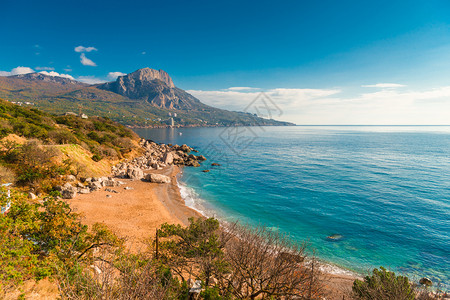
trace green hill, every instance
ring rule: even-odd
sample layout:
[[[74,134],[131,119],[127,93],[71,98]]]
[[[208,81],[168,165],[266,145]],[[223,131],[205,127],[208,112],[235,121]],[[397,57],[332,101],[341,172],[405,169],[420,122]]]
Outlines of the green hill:
[[[99,85],[88,85],[66,78],[54,77],[36,73],[6,77],[0,77],[0,98],[13,102],[19,102],[23,105],[33,106],[47,112],[55,114],[63,114],[67,112],[82,112],[90,116],[102,116],[125,125],[134,126],[170,126],[172,117],[175,124],[182,126],[219,126],[266,125],[281,126],[294,124],[268,119],[260,118],[252,114],[241,112],[234,112],[216,108],[203,104],[196,98],[175,86],[167,73],[146,68],[124,76],[120,76],[116,81]]]

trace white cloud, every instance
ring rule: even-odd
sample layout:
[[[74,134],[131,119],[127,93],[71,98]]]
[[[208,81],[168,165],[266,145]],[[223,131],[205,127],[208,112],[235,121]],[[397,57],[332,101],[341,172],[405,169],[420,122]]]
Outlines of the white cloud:
[[[127,75],[126,73],[118,72],[109,72],[107,76],[107,78],[111,80],[115,80],[117,77]]]
[[[75,52],[86,52],[97,51],[99,50],[94,47],[90,47],[78,46],[74,48]]]
[[[78,81],[83,82],[89,84],[95,84],[107,82],[105,80],[98,78],[94,76],[80,76],[76,78]]]
[[[407,124],[428,125],[444,125],[449,123],[450,99],[450,86],[423,90],[387,89],[378,90],[373,92],[350,95],[338,89],[291,89],[279,88],[266,90],[265,93],[282,112],[280,117],[276,114],[277,119],[289,121],[297,124],[318,125],[326,124],[347,125],[352,124],[369,125],[403,125]],[[191,90],[189,92],[207,104],[226,109],[242,111],[261,93],[255,91],[249,92],[225,90],[213,91]]]
[[[42,71],[38,73],[40,73],[48,76],[58,77],[67,78],[72,80],[76,80],[71,75],[67,74],[62,74],[52,71],[48,72],[46,71]]]
[[[0,76],[5,76],[20,75],[25,74],[32,73],[36,72],[34,70],[28,67],[19,66],[17,67],[12,69],[10,72],[6,71],[0,71]]]
[[[256,90],[260,90],[259,88],[247,87],[231,87],[225,90],[234,91],[247,91]]]
[[[37,67],[34,69],[41,71],[53,71],[56,69],[52,67]]]
[[[84,53],[81,53],[80,60],[81,63],[86,66],[98,66],[93,61],[86,57]]]
[[[393,83],[376,83],[378,84],[368,85],[362,85],[362,87],[373,88],[396,88],[405,87],[406,85],[399,84]]]

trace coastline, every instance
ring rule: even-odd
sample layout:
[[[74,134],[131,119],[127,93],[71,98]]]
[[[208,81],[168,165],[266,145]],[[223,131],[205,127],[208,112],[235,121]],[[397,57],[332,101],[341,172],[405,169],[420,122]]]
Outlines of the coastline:
[[[179,177],[182,173],[182,167],[172,165],[161,170],[154,170],[146,173],[154,173],[166,175],[172,177],[171,184],[160,184],[147,182],[140,180],[122,179],[123,185],[111,189],[119,193],[113,193],[104,189],[88,194],[80,195],[74,199],[70,200],[70,204],[77,212],[82,214],[84,222],[90,226],[97,222],[104,223],[113,231],[120,236],[126,238],[126,245],[134,251],[138,251],[146,246],[146,241],[155,236],[156,229],[165,223],[187,225],[189,217],[207,217],[202,211],[195,207],[194,203],[188,205],[189,199],[183,198],[180,188]],[[347,297],[351,289],[353,282],[358,276],[330,263],[321,261],[321,269],[324,275],[325,288],[329,295],[326,299],[333,299],[340,300]]]
[[[319,263],[319,267],[323,275],[324,289],[327,291],[328,295],[325,299],[335,300],[350,299],[350,295],[353,283],[356,278],[362,280],[361,275],[329,262],[318,259]],[[190,199],[182,198],[182,205],[186,206],[194,211],[202,217],[211,217],[204,213],[204,210],[195,206],[195,199]],[[177,182],[178,194],[181,194],[181,188],[188,189],[192,189],[186,185],[180,183],[178,179],[182,174],[181,169],[180,172],[176,178]],[[189,193],[185,193],[185,197],[191,194]]]

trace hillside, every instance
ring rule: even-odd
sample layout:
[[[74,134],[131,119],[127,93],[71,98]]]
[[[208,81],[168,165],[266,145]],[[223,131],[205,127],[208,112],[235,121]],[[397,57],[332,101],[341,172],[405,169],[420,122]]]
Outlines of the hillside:
[[[0,98],[13,102],[20,102],[24,105],[34,106],[44,111],[55,114],[62,114],[66,112],[82,112],[90,116],[102,116],[129,126],[166,126],[171,124],[172,117],[176,126],[210,126],[273,125],[277,126],[294,125],[290,123],[260,118],[252,114],[241,112],[234,112],[215,108],[204,104],[198,99],[183,90],[176,87],[168,74],[162,70],[158,71],[148,68],[144,68],[124,76],[118,77],[116,81],[98,85],[89,85],[65,78],[48,76],[40,73],[36,73],[6,77],[0,77]]]
[[[83,119],[75,115],[59,116],[49,114],[33,108],[22,107],[0,99],[0,182],[16,182],[20,185],[42,186],[45,191],[45,181],[55,179],[57,175],[90,173],[91,174],[100,173],[109,174],[111,163],[134,153],[137,148],[139,137],[131,130],[106,118],[94,117]]]

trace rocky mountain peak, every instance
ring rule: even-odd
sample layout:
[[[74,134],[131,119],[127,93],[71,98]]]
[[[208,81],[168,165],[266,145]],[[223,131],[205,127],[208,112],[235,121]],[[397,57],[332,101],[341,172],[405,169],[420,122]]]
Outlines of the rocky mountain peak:
[[[149,68],[143,68],[124,76],[118,77],[118,81],[125,79],[121,77],[128,77],[128,79],[132,79],[136,81],[148,82],[156,79],[161,81],[167,84],[167,86],[171,88],[175,88],[175,86],[171,78],[168,73],[163,70],[157,70]]]

